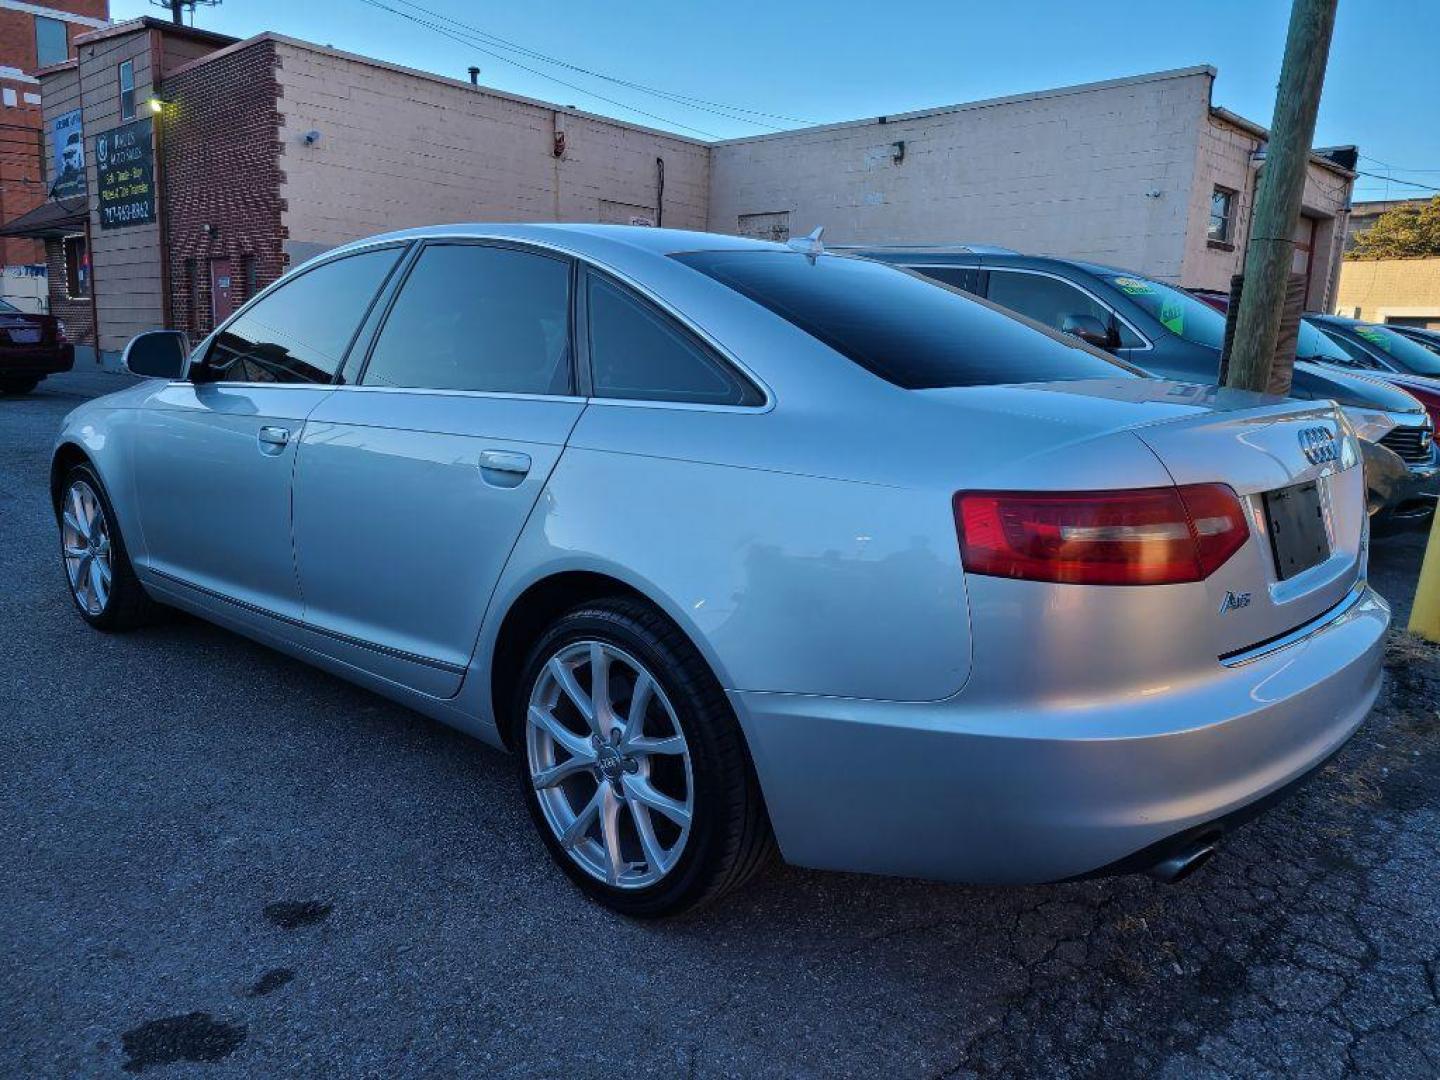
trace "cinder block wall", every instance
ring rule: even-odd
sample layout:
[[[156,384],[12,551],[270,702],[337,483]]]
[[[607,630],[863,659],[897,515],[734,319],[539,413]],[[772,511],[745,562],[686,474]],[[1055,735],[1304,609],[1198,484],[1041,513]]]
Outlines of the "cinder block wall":
[[[330,247],[377,232],[413,226],[464,221],[630,221],[630,216],[657,217],[657,157],[664,160],[663,225],[704,228],[709,181],[708,146],[691,140],[621,124],[436,76],[275,36],[279,92],[283,217],[292,264]],[[305,135],[317,131],[319,138],[307,145]]]
[[[1390,318],[1421,318],[1440,326],[1440,258],[1414,258],[1416,259],[1348,260],[1343,261],[1333,310],[1337,313],[1373,322],[1383,322]]]
[[[1186,241],[1198,130],[1208,111],[1211,69],[1194,69],[1003,99],[880,121],[873,120],[720,143],[713,150],[709,227],[717,232],[737,233],[741,215],[789,212],[791,233],[798,235],[824,224],[826,241],[913,243],[981,242],[1141,268],[1161,278],[1179,281]]]
[[[165,207],[171,253],[169,279],[173,325],[197,340],[213,329],[210,266],[215,259],[229,259],[236,305],[280,276],[286,268],[281,218],[280,107],[276,74],[277,57],[274,42],[260,38],[226,50],[172,76],[166,83],[166,129],[162,147],[167,196]]]

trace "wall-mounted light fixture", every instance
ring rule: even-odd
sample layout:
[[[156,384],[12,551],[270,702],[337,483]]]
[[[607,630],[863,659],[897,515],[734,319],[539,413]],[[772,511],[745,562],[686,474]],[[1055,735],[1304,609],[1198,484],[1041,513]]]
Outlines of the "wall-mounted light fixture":
[[[303,134],[302,140],[306,146],[315,146],[322,139],[322,133],[316,129],[310,129]]]
[[[147,102],[150,112],[154,115],[161,115],[165,107],[168,103],[161,97],[152,95]]]

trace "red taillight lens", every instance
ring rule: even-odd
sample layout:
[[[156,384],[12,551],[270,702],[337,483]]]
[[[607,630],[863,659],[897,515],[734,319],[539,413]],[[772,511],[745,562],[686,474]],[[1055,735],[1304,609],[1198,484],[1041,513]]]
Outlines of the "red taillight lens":
[[[1051,493],[975,491],[956,493],[953,503],[964,568],[971,573],[1060,583],[1142,585],[1200,581],[1212,574],[1244,544],[1250,531],[1235,491],[1218,483],[1165,488]]]

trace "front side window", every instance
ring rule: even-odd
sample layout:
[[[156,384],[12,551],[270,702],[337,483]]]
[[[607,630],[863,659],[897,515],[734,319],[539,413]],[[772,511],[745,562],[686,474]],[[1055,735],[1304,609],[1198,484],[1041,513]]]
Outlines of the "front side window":
[[[401,248],[386,248],[343,257],[323,264],[283,284],[244,311],[217,336],[195,376],[198,382],[330,383],[372,301],[401,256]]]
[[[64,62],[68,57],[68,38],[66,24],[59,20],[37,15],[34,19],[35,26],[37,67],[46,67]]]
[[[602,398],[637,399],[721,405],[759,405],[764,398],[674,321],[613,283],[591,273],[587,277],[588,341],[595,396]]]
[[[563,258],[505,247],[468,244],[428,245],[408,276],[380,334],[361,379],[362,385],[565,396],[573,392],[570,340],[570,263]]]
[[[67,289],[67,297],[73,299],[90,297],[90,261],[84,235],[65,237],[63,242]]]
[[[1208,240],[1220,243],[1230,243],[1232,239],[1233,211],[1235,191],[1217,186],[1213,189],[1207,236]]]
[[[125,60],[118,65],[118,75],[120,106],[120,118],[122,122],[134,119],[136,111],[136,100],[134,78],[134,65],[132,60]]]
[[[992,302],[1062,332],[1075,325],[1077,320],[1091,320],[1113,335],[1112,341],[1116,347],[1136,348],[1144,344],[1136,335],[1117,320],[1109,308],[1070,282],[1046,275],[1019,271],[990,269],[987,296]]]
[[[672,257],[750,299],[873,374],[905,389],[1133,377],[1133,369],[1098,355],[1089,348],[1052,337],[989,306],[933,284],[909,272],[869,260],[833,255],[810,256],[799,252],[759,250],[690,252]]]

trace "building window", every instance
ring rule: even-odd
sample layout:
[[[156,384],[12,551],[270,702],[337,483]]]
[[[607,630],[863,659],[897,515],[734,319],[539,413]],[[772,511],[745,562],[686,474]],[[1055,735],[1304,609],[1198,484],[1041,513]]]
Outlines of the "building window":
[[[66,24],[59,20],[37,15],[34,19],[36,40],[36,67],[46,67],[64,62],[68,57],[68,38]]]
[[[63,247],[66,275],[66,284],[67,298],[78,299],[88,298],[91,294],[91,268],[89,255],[84,235],[75,235],[63,238]]]
[[[134,78],[134,64],[132,59],[119,63],[118,72],[120,99],[120,118],[122,122],[134,119],[136,110],[136,100]]]
[[[1213,189],[1208,229],[1208,240],[1216,243],[1229,244],[1232,240],[1234,200],[1237,192],[1217,186]]]

